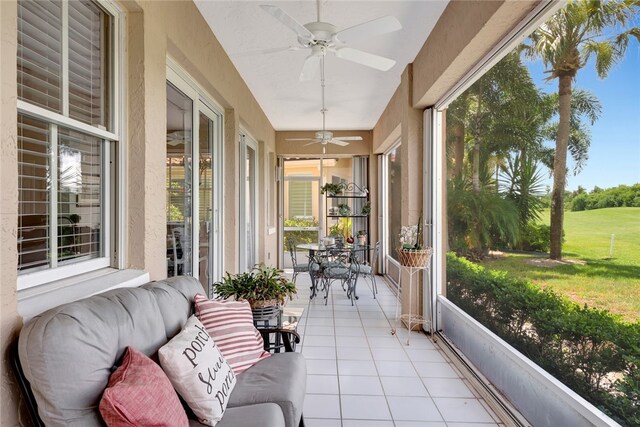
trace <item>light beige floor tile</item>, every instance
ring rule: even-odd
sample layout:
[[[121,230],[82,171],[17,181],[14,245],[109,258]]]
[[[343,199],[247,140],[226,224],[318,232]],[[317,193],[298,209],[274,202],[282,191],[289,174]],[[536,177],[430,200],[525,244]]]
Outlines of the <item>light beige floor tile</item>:
[[[383,389],[381,385],[380,380],[377,376],[340,376],[339,379],[340,389],[340,393],[346,395],[352,394],[355,395],[384,395]]]
[[[368,396],[342,395],[340,398],[341,402],[343,419],[374,420],[392,420],[386,400],[383,396]]]
[[[405,421],[443,421],[443,418],[438,411],[435,404],[431,398],[425,397],[408,397],[388,396],[387,398],[394,420]]]
[[[494,420],[477,399],[443,398],[433,398],[435,403],[442,416],[446,422],[489,423],[495,422]]]
[[[429,397],[429,394],[420,378],[414,377],[381,377],[380,379],[382,383],[385,395],[390,396],[398,396],[421,397]]]
[[[313,394],[308,393],[305,397],[303,412],[305,418],[327,418],[340,419],[341,417],[339,396],[335,395]]]

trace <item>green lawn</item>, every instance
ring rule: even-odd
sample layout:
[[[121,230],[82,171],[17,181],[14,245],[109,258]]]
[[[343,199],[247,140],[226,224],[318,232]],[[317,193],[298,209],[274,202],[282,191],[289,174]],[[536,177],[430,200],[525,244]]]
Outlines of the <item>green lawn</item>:
[[[585,264],[564,264],[547,267],[534,264],[531,259],[544,257],[539,255],[507,254],[501,259],[488,259],[482,263],[488,268],[508,271],[516,276],[526,278],[543,287],[549,287],[581,304],[585,303],[592,307],[605,308],[614,313],[621,314],[626,321],[640,321],[640,208],[608,208],[581,212],[565,212],[565,242],[563,246],[563,255],[564,259],[580,261]],[[609,258],[611,234],[615,235],[613,258]],[[543,222],[549,224],[549,211],[544,211]]]

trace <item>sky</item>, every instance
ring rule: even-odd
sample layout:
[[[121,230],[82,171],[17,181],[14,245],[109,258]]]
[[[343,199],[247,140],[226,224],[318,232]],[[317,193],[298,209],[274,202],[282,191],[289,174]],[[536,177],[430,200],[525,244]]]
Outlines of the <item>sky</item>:
[[[596,186],[603,188],[610,188],[623,184],[628,185],[640,183],[640,44],[634,39],[628,46],[625,57],[609,71],[607,78],[603,80],[599,79],[592,60],[578,72],[574,87],[588,90],[597,96],[601,103],[602,113],[599,119],[591,128],[591,146],[589,150],[589,159],[580,173],[575,177],[572,172],[573,164],[569,155],[568,164],[571,171],[567,176],[567,189],[572,191],[581,186],[590,191]],[[546,83],[543,64],[540,60],[533,62],[529,61],[525,62],[537,86],[546,92],[557,92],[558,88],[557,78]],[[549,179],[547,183],[551,188],[553,180]]]

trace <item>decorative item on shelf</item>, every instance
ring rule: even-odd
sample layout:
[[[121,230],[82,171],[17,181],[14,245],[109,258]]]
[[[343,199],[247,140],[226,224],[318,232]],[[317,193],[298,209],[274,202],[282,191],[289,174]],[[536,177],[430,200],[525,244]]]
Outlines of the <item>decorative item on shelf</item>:
[[[329,210],[329,215],[333,216],[337,216],[338,214],[338,208],[336,207],[330,207]]]
[[[254,312],[254,318],[259,311],[262,318],[265,310],[276,313],[281,304],[285,303],[287,299],[291,299],[297,292],[295,284],[284,277],[283,271],[276,268],[267,266],[263,264],[259,264],[249,272],[241,273],[234,275],[227,273],[223,280],[214,284],[215,291],[218,296],[225,299],[232,298],[236,300],[247,300],[250,304]]]
[[[327,194],[330,196],[334,196],[342,194],[342,193],[346,187],[344,183],[326,183],[319,189],[321,190],[321,194]]]
[[[366,245],[367,241],[367,239],[366,230],[359,230],[357,236],[358,244],[362,246]]]
[[[346,216],[350,215],[351,213],[351,209],[349,205],[345,203],[342,203],[338,205],[338,207],[339,215]]]
[[[354,242],[354,237],[350,235],[346,238],[346,242],[349,244],[353,244]]]
[[[417,225],[407,226],[402,226],[399,236],[400,242],[403,245],[397,249],[400,264],[407,267],[411,267],[422,268],[428,266],[432,251],[431,247],[423,248],[422,230],[421,226],[422,220],[422,214],[421,214]]]
[[[361,214],[364,215],[369,215],[371,210],[371,205],[370,201],[368,201],[362,206],[361,210]]]

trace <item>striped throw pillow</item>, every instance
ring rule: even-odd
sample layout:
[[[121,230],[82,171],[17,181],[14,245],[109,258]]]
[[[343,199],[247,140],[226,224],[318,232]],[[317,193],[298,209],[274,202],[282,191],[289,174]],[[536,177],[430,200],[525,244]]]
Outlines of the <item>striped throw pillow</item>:
[[[195,297],[195,304],[197,316],[214,340],[216,345],[232,368],[236,375],[246,370],[262,359],[270,356],[269,352],[264,351],[262,336],[254,326],[251,308],[247,301],[211,300],[198,293]]]

